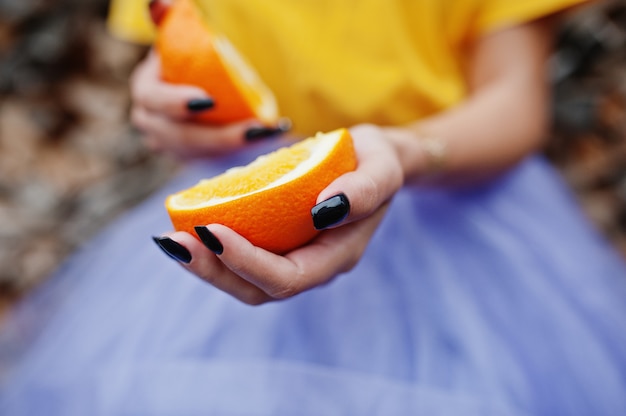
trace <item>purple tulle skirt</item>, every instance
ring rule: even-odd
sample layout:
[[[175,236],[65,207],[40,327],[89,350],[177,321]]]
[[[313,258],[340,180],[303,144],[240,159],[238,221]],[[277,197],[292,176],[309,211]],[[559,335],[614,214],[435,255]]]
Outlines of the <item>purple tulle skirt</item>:
[[[531,157],[497,181],[473,190],[448,191],[407,188],[398,193],[358,266],[328,284],[288,300],[256,307],[244,305],[189,274],[156,247],[150,237],[172,228],[163,205],[164,196],[237,164],[247,163],[254,155],[247,153],[216,162],[193,164],[150,199],[118,220],[80,251],[13,312],[0,334],[2,372],[0,414],[9,416],[184,415],[271,416],[388,415],[626,415],[626,265],[589,224],[556,173],[542,158]]]

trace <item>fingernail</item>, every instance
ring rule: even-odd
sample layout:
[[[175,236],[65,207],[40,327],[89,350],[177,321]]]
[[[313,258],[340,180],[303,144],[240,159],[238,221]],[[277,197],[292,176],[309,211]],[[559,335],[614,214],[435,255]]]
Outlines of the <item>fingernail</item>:
[[[169,256],[175,260],[182,262],[187,264],[191,262],[192,258],[191,254],[185,247],[168,237],[153,237],[153,239],[158,246]]]
[[[268,138],[274,137],[287,132],[291,129],[292,124],[290,119],[286,118],[283,118],[278,122],[276,127],[255,127],[248,129],[245,133],[245,139],[250,142]]]
[[[283,131],[279,128],[256,127],[248,129],[245,133],[245,139],[248,141],[254,141],[273,137],[283,133]]]
[[[156,25],[160,24],[166,13],[168,8],[162,1],[158,0],[151,0],[148,5],[150,14],[152,20]]]
[[[311,209],[311,213],[313,220],[314,226],[317,230],[321,230],[336,224],[345,219],[349,213],[350,207],[349,201],[344,194],[340,194],[321,202]]]
[[[210,232],[210,230],[205,226],[196,226],[195,229],[196,233],[205,246],[214,253],[218,255],[222,254],[224,250],[223,246],[214,234]]]
[[[193,99],[187,102],[187,109],[190,111],[195,113],[205,111],[214,107],[216,102],[211,98],[204,98],[200,99]]]

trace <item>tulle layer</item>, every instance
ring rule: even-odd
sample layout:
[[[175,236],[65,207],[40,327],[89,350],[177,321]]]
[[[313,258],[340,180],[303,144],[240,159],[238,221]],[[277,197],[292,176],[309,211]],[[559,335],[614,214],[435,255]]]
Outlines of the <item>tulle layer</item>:
[[[171,227],[162,204],[164,196],[244,160],[230,159],[220,164],[191,166],[166,188],[118,221],[70,260],[49,282],[17,309],[0,336],[6,357],[20,357],[7,364],[0,400],[0,413],[10,415],[485,415],[626,415],[626,266],[588,224],[559,179],[544,161],[533,157],[495,183],[469,191],[448,192],[408,188],[398,193],[358,267],[327,284],[287,301],[256,307],[243,305],[190,275],[157,249],[149,238]]]

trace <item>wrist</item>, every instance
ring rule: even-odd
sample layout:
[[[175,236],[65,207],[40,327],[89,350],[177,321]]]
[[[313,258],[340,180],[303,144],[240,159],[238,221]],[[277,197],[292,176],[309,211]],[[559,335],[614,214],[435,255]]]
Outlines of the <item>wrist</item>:
[[[417,142],[423,155],[426,167],[426,172],[432,175],[438,174],[445,170],[448,157],[448,144],[442,137],[421,132],[416,132]]]
[[[385,135],[392,145],[402,166],[405,176],[405,181],[419,181],[440,175],[445,171],[448,158],[448,144],[444,139],[439,136],[433,135],[421,130],[412,128],[401,128],[391,127],[385,129]]]

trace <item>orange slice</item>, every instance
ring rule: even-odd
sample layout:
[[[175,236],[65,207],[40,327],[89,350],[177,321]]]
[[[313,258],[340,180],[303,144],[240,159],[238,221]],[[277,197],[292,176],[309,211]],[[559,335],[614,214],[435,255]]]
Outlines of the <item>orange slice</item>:
[[[272,92],[263,82],[253,68],[229,41],[226,37],[213,31],[203,19],[202,14],[192,0],[176,0],[158,26],[155,47],[161,58],[163,80],[176,84],[194,85],[203,89],[217,102],[214,108],[201,114],[197,118],[210,123],[223,124],[251,118],[256,118],[267,124],[275,124],[278,119],[278,110],[275,98]]]
[[[300,246],[311,240],[318,232],[313,225],[310,211],[320,192],[339,176],[356,168],[357,162],[351,136],[347,129],[339,129],[325,134],[319,133],[315,136],[259,157],[246,166],[232,168],[213,178],[203,180],[193,187],[169,196],[165,204],[175,229],[194,233],[194,226],[216,223],[226,225],[245,237],[255,245],[276,253],[284,253]]]

